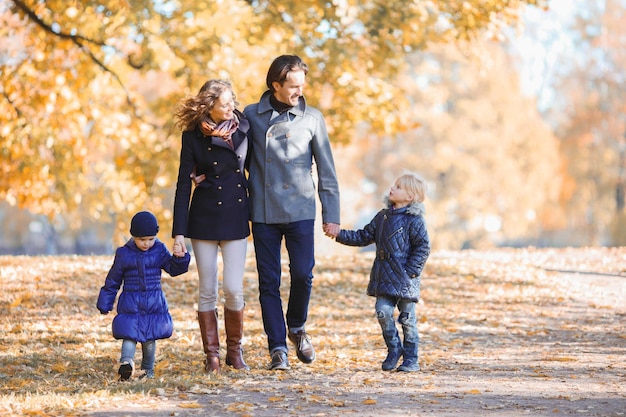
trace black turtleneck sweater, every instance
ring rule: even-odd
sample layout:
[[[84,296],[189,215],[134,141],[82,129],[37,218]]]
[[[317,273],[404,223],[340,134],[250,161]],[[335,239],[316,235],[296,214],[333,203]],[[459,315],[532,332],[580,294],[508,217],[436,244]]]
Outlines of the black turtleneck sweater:
[[[270,103],[274,110],[281,114],[289,110],[293,107],[289,104],[288,104],[281,102],[275,98],[274,94],[270,94]]]

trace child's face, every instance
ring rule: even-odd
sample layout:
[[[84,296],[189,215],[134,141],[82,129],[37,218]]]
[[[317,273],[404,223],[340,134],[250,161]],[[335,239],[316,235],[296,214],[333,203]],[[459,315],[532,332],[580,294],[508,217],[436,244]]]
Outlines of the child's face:
[[[406,190],[402,188],[397,181],[391,188],[389,192],[389,200],[395,208],[403,207],[409,205],[415,197]]]
[[[136,245],[140,250],[145,251],[149,250],[154,244],[156,240],[156,236],[150,236],[146,237],[133,237],[134,241]]]

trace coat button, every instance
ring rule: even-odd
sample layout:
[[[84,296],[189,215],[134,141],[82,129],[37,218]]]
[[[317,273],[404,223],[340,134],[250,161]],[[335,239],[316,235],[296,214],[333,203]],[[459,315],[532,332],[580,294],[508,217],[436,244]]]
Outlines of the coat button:
[[[241,204],[242,200],[241,197],[240,199],[239,197],[238,202],[240,202]]]
[[[237,184],[237,187],[240,188],[243,186],[241,184]]]
[[[235,169],[237,170],[234,172],[239,173],[241,172],[240,169]]]
[[[220,205],[224,204],[220,201],[216,204]]]
[[[289,187],[289,185],[288,184],[284,184],[283,187],[283,189],[288,189]]]
[[[283,161],[287,164],[291,162],[290,161],[289,159],[285,159],[285,161]]]
[[[212,150],[212,147],[208,147],[207,150],[210,151]]]
[[[219,162],[215,161],[213,163],[214,166],[218,165],[218,163]]]
[[[222,190],[222,186],[218,186],[218,190]]]
[[[218,179],[221,177],[218,175],[216,175],[215,178]]]
[[[291,132],[287,132],[285,136],[288,138],[292,137],[291,136]]]
[[[267,160],[266,160],[268,163],[273,161],[272,160],[271,158],[267,158]]]

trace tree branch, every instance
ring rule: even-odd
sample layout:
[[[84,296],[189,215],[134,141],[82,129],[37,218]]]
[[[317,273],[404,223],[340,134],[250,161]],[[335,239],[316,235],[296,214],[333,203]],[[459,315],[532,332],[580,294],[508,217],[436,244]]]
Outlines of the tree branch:
[[[2,94],[3,96],[10,105],[15,111],[16,113],[18,118],[22,117],[22,113],[20,110],[10,98],[6,92],[7,91],[3,91]]]
[[[30,20],[42,28],[46,31],[55,35],[63,39],[67,39],[75,41],[80,40],[91,43],[98,46],[107,46],[104,42],[88,38],[81,35],[73,35],[62,31],[56,32],[58,31],[53,30],[51,26],[47,24],[32,10],[21,0],[12,0],[16,7],[26,14]]]
[[[45,31],[62,39],[69,40],[77,46],[100,68],[104,71],[112,75],[113,77],[123,90],[126,96],[127,104],[132,108],[135,115],[139,118],[138,110],[133,102],[127,89],[117,73],[108,67],[97,57],[93,53],[84,43],[89,43],[101,47],[108,45],[104,42],[88,38],[78,34],[74,35],[60,31],[53,30],[52,26],[46,23],[32,10],[21,0],[12,0],[16,7],[20,10],[34,23]]]

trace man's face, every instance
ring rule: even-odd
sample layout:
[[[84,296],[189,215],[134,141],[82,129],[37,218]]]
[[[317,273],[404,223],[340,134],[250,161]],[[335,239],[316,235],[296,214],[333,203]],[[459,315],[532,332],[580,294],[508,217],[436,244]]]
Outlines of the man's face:
[[[298,71],[293,71],[288,73],[285,82],[281,85],[277,81],[272,84],[275,90],[274,95],[277,100],[283,103],[295,106],[298,104],[299,98],[302,94],[305,83],[305,72],[300,70]]]

